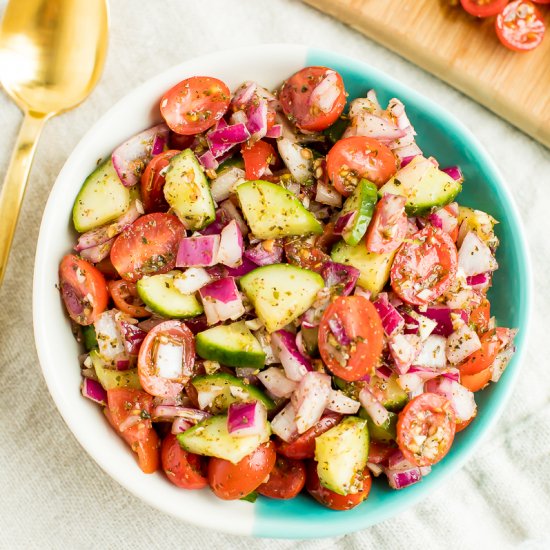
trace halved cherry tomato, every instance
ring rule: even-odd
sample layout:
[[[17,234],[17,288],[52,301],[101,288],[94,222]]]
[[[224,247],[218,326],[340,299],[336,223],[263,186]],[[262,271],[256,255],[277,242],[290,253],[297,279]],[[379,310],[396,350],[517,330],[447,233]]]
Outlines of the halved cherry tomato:
[[[405,210],[406,197],[402,196],[396,195],[386,193],[376,205],[373,215],[367,230],[365,243],[368,251],[376,253],[390,253],[397,249],[403,241],[407,233],[408,226],[408,222]]]
[[[455,433],[458,433],[462,431],[472,423],[475,418],[477,414],[477,410],[476,409],[476,414],[469,419],[465,421],[459,422],[458,421],[456,425],[456,429]]]
[[[379,316],[373,304],[363,296],[340,296],[333,301],[324,312],[319,328],[318,340],[321,357],[328,368],[333,374],[349,382],[358,380],[369,374],[378,362],[383,348],[383,327]]]
[[[190,135],[201,133],[214,125],[217,121],[221,119],[227,110],[230,102],[230,92],[226,84],[216,78],[196,76],[182,81],[166,92],[160,101],[160,111],[170,129],[179,134]]]
[[[176,435],[169,433],[162,442],[161,455],[162,467],[168,479],[176,486],[186,489],[200,489],[207,486],[208,482],[204,473],[206,469],[206,462],[204,457],[188,452],[181,448],[178,442]]]
[[[323,251],[316,243],[316,239],[312,237],[302,237],[296,236],[286,238],[284,244],[284,250],[288,262],[303,268],[318,272],[322,270],[325,262],[330,261],[330,256]]]
[[[160,213],[153,213],[142,216],[124,230],[116,239],[111,250],[110,257],[113,264],[120,276],[127,281],[135,282],[144,276],[167,272],[174,269],[179,243],[186,233],[183,225],[175,215]]]
[[[397,442],[400,449],[407,460],[420,467],[436,464],[447,454],[453,442],[456,428],[456,416],[451,402],[442,396],[432,393],[424,393],[411,400],[399,414],[397,425]]]
[[[481,348],[473,353],[458,367],[462,375],[475,375],[491,367],[501,347],[501,343],[495,330],[491,330],[483,334],[480,339],[481,343]]]
[[[185,384],[193,374],[195,350],[193,334],[184,323],[176,320],[171,320],[160,323],[148,332],[140,348],[138,359],[138,372],[142,388],[152,395],[160,397],[175,397],[183,391]],[[172,350],[168,358],[164,357],[162,367],[158,363],[158,353],[162,346],[171,346]],[[174,357],[178,357],[178,353],[182,353],[181,365],[173,365]],[[163,369],[166,362],[170,363],[170,374],[164,374]]]
[[[297,460],[313,458],[315,451],[315,441],[318,436],[327,431],[338,424],[342,418],[341,414],[329,413],[324,416],[312,427],[292,441],[280,443],[277,449],[278,453],[288,458]]]
[[[157,434],[152,426],[151,415],[153,404],[153,397],[141,390],[125,388],[115,388],[107,391],[107,406],[104,411],[108,420],[115,430],[130,446],[133,451],[137,453],[139,466],[144,473],[152,473],[158,470],[159,464],[159,452],[160,442]],[[131,418],[138,418],[138,422],[133,422]]]
[[[346,197],[351,194],[361,178],[365,178],[380,187],[390,179],[397,172],[397,161],[391,150],[376,139],[363,136],[354,136],[338,140],[327,155],[327,168],[329,179],[337,190]]]
[[[390,455],[396,451],[396,446],[374,440],[371,439],[369,443],[369,450],[368,461],[369,463],[380,464],[385,463],[388,459]]]
[[[67,311],[72,320],[83,326],[92,324],[98,316],[106,309],[109,299],[106,282],[103,274],[90,263],[72,254],[67,254],[61,261],[59,268],[60,292]]]
[[[255,491],[271,472],[275,464],[276,459],[275,444],[271,440],[261,445],[235,465],[227,460],[214,457],[210,459],[208,467],[208,482],[216,496],[225,500],[235,500],[246,496]]]
[[[257,488],[257,492],[264,496],[277,499],[289,499],[293,498],[300,493],[305,484],[306,478],[306,469],[303,461],[290,459],[285,457],[277,456],[275,465],[269,475],[268,480]]]
[[[464,374],[461,374],[460,381],[462,385],[472,392],[476,392],[482,389],[487,386],[491,379],[492,375],[492,366],[491,366],[475,374],[468,375]]]
[[[401,299],[409,304],[422,305],[432,302],[446,291],[452,284],[457,271],[458,257],[456,246],[448,234],[431,226],[427,227],[413,235],[410,242],[405,242],[398,251],[394,259],[391,270],[391,286]]]
[[[157,212],[166,212],[169,208],[163,193],[163,189],[165,182],[165,176],[160,172],[169,165],[171,158],[180,153],[178,150],[167,150],[153,157],[146,167],[141,177],[141,192],[144,209],[146,213]]]
[[[479,335],[487,331],[489,326],[490,318],[490,304],[489,300],[485,299],[480,303],[480,305],[474,308],[470,314],[469,321],[470,324],[474,325],[476,331]]]
[[[251,146],[244,145],[241,150],[244,162],[245,170],[245,176],[247,180],[255,180],[262,177],[270,164],[274,164],[276,160],[276,154],[272,145],[260,139]]]
[[[466,12],[476,17],[481,17],[481,18],[494,16],[500,13],[504,8],[508,2],[508,0],[460,0],[462,6]]]
[[[317,471],[317,463],[312,461],[308,464],[307,471],[307,478],[306,487],[311,496],[321,504],[333,510],[343,511],[351,509],[362,503],[368,497],[372,484],[372,480],[369,469],[365,468],[362,474],[362,485],[360,489],[357,493],[346,495],[341,495],[321,485]]]
[[[117,309],[133,317],[139,318],[152,316],[152,313],[145,308],[137,292],[135,283],[128,282],[122,279],[108,282],[108,288],[114,303]]]
[[[512,50],[522,52],[533,50],[542,42],[546,29],[544,21],[538,9],[530,1],[524,0],[515,0],[507,5],[497,17],[495,22],[497,35],[500,41],[507,47]]]
[[[108,256],[94,265],[107,279],[118,279],[119,275],[113,265],[109,256]]]
[[[313,66],[302,69],[290,77],[283,85],[279,97],[283,110],[289,119],[294,122],[301,129],[309,131],[321,131],[332,125],[342,113],[346,103],[346,95],[343,80],[337,72],[325,67]]]

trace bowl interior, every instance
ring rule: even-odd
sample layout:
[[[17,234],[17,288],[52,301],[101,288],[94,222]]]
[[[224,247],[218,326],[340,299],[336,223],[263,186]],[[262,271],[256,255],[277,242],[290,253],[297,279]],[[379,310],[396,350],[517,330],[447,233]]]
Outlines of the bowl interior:
[[[516,208],[494,164],[467,130],[433,102],[365,64],[346,57],[302,46],[272,45],[219,53],[189,61],[149,80],[120,101],[93,126],[70,155],[53,188],[44,213],[36,254],[33,304],[36,345],[46,382],[59,410],[77,439],[102,468],[130,491],[157,508],[194,524],[236,534],[294,538],[332,536],[361,529],[394,515],[426,494],[464,462],[501,412],[517,375],[525,343],[530,299],[529,258]],[[487,211],[500,221],[496,231],[501,243],[497,256],[500,266],[489,294],[499,325],[521,328],[517,341],[518,351],[499,383],[478,394],[479,416],[468,430],[459,434],[450,453],[423,482],[400,492],[392,491],[385,482],[375,483],[367,502],[347,513],[331,512],[303,495],[289,502],[260,499],[255,503],[220,501],[207,491],[182,491],[171,484],[160,474],[143,476],[127,448],[106,423],[98,407],[81,397],[79,391],[78,347],[72,336],[56,287],[58,261],[76,241],[70,221],[71,207],[82,182],[99,160],[128,137],[159,121],[158,100],[164,91],[185,77],[200,74],[218,76],[233,89],[244,80],[251,79],[273,88],[289,75],[305,65],[325,65],[337,69],[343,76],[351,99],[374,87],[382,104],[394,96],[401,99],[418,134],[417,141],[426,154],[435,156],[442,165],[460,164],[467,180],[459,202]],[[513,284],[514,294],[508,291]]]

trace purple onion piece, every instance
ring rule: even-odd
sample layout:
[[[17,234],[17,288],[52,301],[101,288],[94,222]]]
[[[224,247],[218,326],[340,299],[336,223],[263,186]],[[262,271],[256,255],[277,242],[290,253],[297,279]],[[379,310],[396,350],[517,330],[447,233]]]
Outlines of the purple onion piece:
[[[277,139],[281,137],[282,135],[282,125],[280,124],[276,124],[267,130],[265,137],[268,138]]]
[[[199,290],[201,297],[209,297],[223,303],[228,303],[239,298],[239,293],[235,281],[233,277],[226,277],[208,284]]]
[[[338,317],[331,317],[328,321],[329,328],[339,344],[345,346],[350,346],[352,342],[347,334],[343,325]]]
[[[339,216],[335,223],[333,231],[335,235],[342,235],[353,223],[357,214],[357,211],[351,211]]]
[[[211,150],[209,150],[204,153],[198,157],[200,164],[207,170],[215,170],[219,167],[219,163],[214,156]]]
[[[84,378],[82,385],[82,392],[83,396],[101,405],[105,406],[107,403],[107,394],[106,392],[99,382],[90,378]]]
[[[243,261],[241,265],[237,267],[233,268],[229,267],[226,267],[225,270],[229,276],[236,277],[240,277],[245,275],[259,266],[246,257],[243,257]]]
[[[271,243],[271,250],[266,250],[264,242],[261,242],[256,245],[248,249],[244,252],[244,256],[253,262],[258,266],[264,266],[279,263],[282,261],[283,253],[283,246],[278,242]]]
[[[388,296],[386,293],[381,293],[373,303],[373,304],[379,315],[385,332],[387,336],[391,336],[393,334],[402,330],[405,325],[405,321],[398,311],[393,305],[389,303]]]
[[[215,220],[204,229],[200,231],[200,234],[204,236],[211,235],[219,235],[224,227],[229,223],[230,219],[225,210],[221,209],[216,210],[216,215]]]
[[[230,125],[212,132],[207,135],[207,139],[212,153],[216,159],[217,159],[226,153],[237,144],[245,142],[250,138],[250,134],[243,122],[238,124]]]
[[[352,293],[360,274],[359,270],[354,267],[334,262],[326,262],[323,266],[321,274],[327,287],[336,287],[336,290],[342,295],[346,296]]]
[[[84,311],[84,306],[82,301],[82,297],[79,295],[74,287],[68,283],[63,280],[60,284],[61,294],[66,307],[71,317],[78,317]]]
[[[462,181],[464,178],[460,168],[457,166],[450,166],[452,167],[442,168],[441,171],[443,172],[450,176],[450,177],[456,181]]]

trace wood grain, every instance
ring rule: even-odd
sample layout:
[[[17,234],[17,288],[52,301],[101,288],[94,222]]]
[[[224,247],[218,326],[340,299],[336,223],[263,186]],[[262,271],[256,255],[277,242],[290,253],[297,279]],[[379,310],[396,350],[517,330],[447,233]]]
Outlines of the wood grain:
[[[550,36],[546,37],[541,46],[532,52],[524,53],[511,52],[501,45],[494,32],[494,20],[478,20],[469,16],[461,9],[452,7],[442,0],[303,0],[309,4],[355,28],[369,37],[437,76],[471,97],[545,145],[550,148]],[[549,10],[543,5],[547,26],[550,22]]]

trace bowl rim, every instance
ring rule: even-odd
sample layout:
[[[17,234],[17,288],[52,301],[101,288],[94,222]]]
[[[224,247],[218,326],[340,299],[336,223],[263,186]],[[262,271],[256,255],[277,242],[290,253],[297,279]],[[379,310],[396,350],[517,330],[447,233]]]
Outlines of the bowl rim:
[[[532,292],[533,280],[532,265],[524,227],[516,204],[496,164],[469,129],[449,112],[436,102],[381,71],[349,56],[303,45],[287,44],[265,44],[256,46],[253,51],[245,47],[226,50],[191,58],[156,74],[122,97],[103,114],[87,131],[72,150],[57,177],[48,197],[42,218],[36,250],[33,283],[33,319],[35,343],[43,376],[58,410],[72,433],[94,461],[116,481],[136,496],[154,507],[191,524],[233,534],[296,538],[292,531],[264,534],[254,528],[254,512],[249,513],[242,507],[242,524],[216,518],[216,523],[221,520],[221,525],[213,525],[209,518],[196,515],[190,517],[159,503],[155,496],[134,487],[132,483],[120,478],[110,465],[99,459],[64,403],[60,389],[55,384],[51,372],[55,358],[48,355],[45,343],[48,338],[44,308],[45,297],[40,267],[44,264],[48,237],[47,223],[53,209],[54,191],[63,178],[67,167],[81,143],[93,136],[123,105],[140,96],[154,83],[178,71],[185,72],[190,64],[213,62],[223,55],[240,58],[263,56],[269,60],[269,53],[301,57],[305,63],[310,52],[339,60],[343,63],[367,67],[371,73],[382,78],[385,82],[418,97],[435,109],[436,113],[460,129],[470,142],[476,146],[478,155],[494,175],[506,206],[510,208],[515,227],[519,230],[518,239],[524,251],[526,286],[524,290],[525,302],[525,321],[522,327],[523,337],[515,358],[516,366],[498,402],[493,405],[495,414],[487,421],[483,432],[445,470],[438,481],[443,480],[456,471],[468,460],[497,422],[514,388],[526,350],[532,314]],[[415,503],[432,491],[440,483],[435,483],[399,502],[391,514],[378,518],[377,522],[392,516]],[[366,521],[352,528],[338,529],[339,522],[325,533],[310,533],[310,537],[333,536],[364,528],[373,523]],[[299,537],[306,538],[309,534],[305,528]]]

